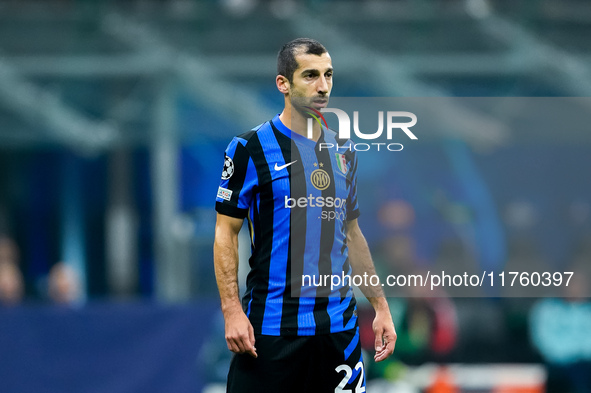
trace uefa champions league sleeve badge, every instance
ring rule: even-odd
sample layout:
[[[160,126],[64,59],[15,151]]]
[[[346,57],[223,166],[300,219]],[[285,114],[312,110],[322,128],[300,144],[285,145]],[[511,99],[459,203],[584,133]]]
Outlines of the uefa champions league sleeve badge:
[[[234,172],[234,164],[231,158],[227,156],[225,158],[224,166],[221,178],[223,180],[227,180],[231,178]]]

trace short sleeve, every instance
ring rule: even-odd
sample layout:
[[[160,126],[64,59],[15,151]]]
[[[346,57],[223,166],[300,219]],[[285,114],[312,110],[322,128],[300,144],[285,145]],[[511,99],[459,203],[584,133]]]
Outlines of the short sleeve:
[[[346,211],[348,221],[353,220],[359,217],[360,213],[357,194],[357,164],[358,166],[357,155],[353,152],[347,152],[346,157],[349,162],[350,167],[348,173],[348,182],[350,185],[349,192],[347,200],[347,213]]]
[[[254,164],[245,146],[246,141],[236,136],[228,146],[224,154],[224,163],[216,199],[216,211],[221,214],[237,218],[246,218],[253,198],[253,191],[259,182]]]

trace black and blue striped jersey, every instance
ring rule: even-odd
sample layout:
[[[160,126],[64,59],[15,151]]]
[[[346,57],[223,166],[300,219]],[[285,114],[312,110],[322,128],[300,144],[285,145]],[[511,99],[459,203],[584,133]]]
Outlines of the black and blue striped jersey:
[[[257,334],[270,335],[309,335],[333,333],[357,327],[356,304],[350,281],[345,280],[337,286],[321,285],[321,277],[352,275],[346,239],[346,222],[359,216],[357,197],[357,160],[350,140],[345,141],[338,139],[336,133],[323,127],[320,139],[316,142],[289,130],[277,117],[233,139],[226,150],[221,182],[216,199],[216,209],[218,213],[238,218],[247,218],[251,237],[252,252],[246,290],[243,299],[243,307]]]

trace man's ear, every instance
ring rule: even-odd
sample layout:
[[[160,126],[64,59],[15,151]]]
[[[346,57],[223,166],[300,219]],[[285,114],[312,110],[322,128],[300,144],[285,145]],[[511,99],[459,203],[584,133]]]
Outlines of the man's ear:
[[[283,94],[288,94],[289,92],[290,84],[289,80],[285,77],[281,75],[277,75],[276,80],[276,85],[279,91]]]

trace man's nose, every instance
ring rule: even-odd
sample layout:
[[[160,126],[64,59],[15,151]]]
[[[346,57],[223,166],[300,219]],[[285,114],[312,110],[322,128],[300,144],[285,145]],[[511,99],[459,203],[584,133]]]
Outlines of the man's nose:
[[[328,92],[328,84],[327,80],[325,76],[321,76],[318,80],[317,88],[317,92],[320,93],[327,94]]]

